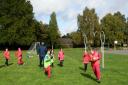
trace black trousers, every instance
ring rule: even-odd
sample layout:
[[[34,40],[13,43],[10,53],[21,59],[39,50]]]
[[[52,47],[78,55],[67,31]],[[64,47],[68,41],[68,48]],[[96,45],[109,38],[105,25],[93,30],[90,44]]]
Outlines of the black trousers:
[[[8,66],[8,59],[6,59],[5,64],[6,65]]]
[[[87,64],[84,64],[84,69],[86,72],[87,68]]]
[[[60,66],[63,66],[63,60],[60,61]]]
[[[39,57],[39,65],[40,67],[44,67],[44,58],[40,56]]]

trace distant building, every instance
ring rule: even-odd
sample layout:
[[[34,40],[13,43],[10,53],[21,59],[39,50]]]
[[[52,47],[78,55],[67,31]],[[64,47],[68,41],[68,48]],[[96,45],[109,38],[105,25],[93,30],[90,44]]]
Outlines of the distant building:
[[[72,48],[73,47],[73,43],[72,39],[68,38],[60,38],[58,39],[59,43],[60,48],[61,47],[68,48]]]

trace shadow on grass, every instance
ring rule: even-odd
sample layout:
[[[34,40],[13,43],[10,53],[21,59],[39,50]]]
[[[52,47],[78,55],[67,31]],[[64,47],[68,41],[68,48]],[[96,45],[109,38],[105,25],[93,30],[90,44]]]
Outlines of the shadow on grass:
[[[7,67],[7,65],[3,64],[5,65],[0,65],[0,68]],[[8,64],[8,66],[13,65],[13,63],[9,63],[11,64]]]
[[[2,68],[6,66],[7,65],[0,65],[0,68]]]
[[[91,76],[90,74],[80,73],[81,75],[94,81],[98,83],[96,79]]]
[[[86,71],[83,67],[79,67],[80,70],[85,71]]]

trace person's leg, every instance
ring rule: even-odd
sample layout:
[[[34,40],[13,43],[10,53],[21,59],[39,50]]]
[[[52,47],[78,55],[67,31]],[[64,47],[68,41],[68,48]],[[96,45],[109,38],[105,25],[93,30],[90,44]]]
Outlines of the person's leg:
[[[39,60],[39,66],[42,67],[42,57],[40,55]]]
[[[6,59],[7,61],[7,67],[8,65],[8,59]]]
[[[100,80],[101,76],[100,71],[100,65],[98,63],[96,66],[96,74],[97,80]]]
[[[61,59],[60,64],[60,66],[63,66],[63,61]]]
[[[100,83],[100,65],[96,64],[98,65],[93,65],[93,71],[97,79],[97,82]]]
[[[87,68],[87,64],[84,64],[84,69],[86,73]]]
[[[64,62],[62,59],[62,67]]]
[[[22,66],[24,62],[23,63],[22,57],[20,61],[21,63]]]
[[[8,66],[8,59],[6,59],[5,64],[6,65]]]
[[[47,68],[45,68],[44,71],[45,75],[47,75]]]
[[[92,69],[96,77],[96,66],[94,65],[92,65]]]
[[[44,56],[42,59],[42,67],[44,67]]]
[[[48,72],[48,78],[52,77],[51,76],[51,67],[49,66],[47,70]]]
[[[5,65],[7,65],[7,60],[5,58]]]
[[[60,67],[62,64],[61,59],[60,61]]]

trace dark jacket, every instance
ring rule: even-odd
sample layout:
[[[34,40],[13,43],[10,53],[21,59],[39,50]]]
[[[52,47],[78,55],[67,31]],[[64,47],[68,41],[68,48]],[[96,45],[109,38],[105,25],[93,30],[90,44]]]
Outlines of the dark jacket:
[[[39,48],[39,56],[40,58],[44,58],[47,52],[47,50],[46,46],[41,45]]]

